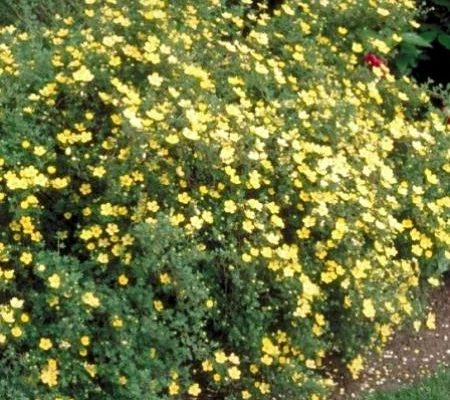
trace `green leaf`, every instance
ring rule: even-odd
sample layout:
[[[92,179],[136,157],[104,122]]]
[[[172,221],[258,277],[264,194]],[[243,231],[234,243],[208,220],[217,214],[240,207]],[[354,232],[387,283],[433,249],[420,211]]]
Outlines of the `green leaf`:
[[[408,72],[412,66],[414,66],[416,58],[410,56],[406,54],[400,54],[395,60],[395,64],[397,69],[400,74],[404,74]]]
[[[412,44],[419,47],[432,47],[429,43],[428,41],[427,41],[418,34],[414,32],[407,32],[402,35],[404,42],[407,43]]]
[[[428,31],[420,33],[420,35],[427,43],[431,43],[434,39],[435,40],[438,35],[438,32],[435,30],[431,30],[429,31]]]
[[[410,57],[414,57],[416,58],[421,54],[421,50],[416,46],[412,44],[408,43],[402,43],[400,47],[400,54],[404,54]]]
[[[445,258],[446,257],[442,257],[438,259],[437,264],[438,265],[437,272],[440,275],[450,270],[450,261]]]
[[[422,23],[421,26],[421,30],[424,31],[434,31],[441,32],[442,30],[442,29],[441,25],[434,23]]]
[[[450,50],[450,35],[444,33],[440,33],[438,37],[438,39],[439,43],[445,47],[446,49]]]
[[[432,2],[438,5],[445,7],[450,10],[450,0],[432,0]]]

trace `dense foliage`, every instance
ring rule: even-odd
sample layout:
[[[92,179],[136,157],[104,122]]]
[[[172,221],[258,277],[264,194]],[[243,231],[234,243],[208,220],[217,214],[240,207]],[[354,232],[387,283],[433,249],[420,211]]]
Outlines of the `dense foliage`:
[[[407,74],[412,75],[420,82],[426,82],[431,81],[434,85],[439,84],[446,85],[450,82],[446,68],[441,62],[448,59],[450,55],[450,0],[415,0],[420,11],[418,15],[417,20],[412,23],[408,31],[403,34],[403,40],[396,48],[392,58],[392,64],[398,74],[403,75]],[[443,99],[439,98],[442,105]]]
[[[416,59],[417,63],[412,72],[418,80],[424,82],[431,78],[435,84],[441,84],[445,86],[450,83],[450,79],[445,67],[446,61],[441,65],[441,60],[448,60],[450,57],[450,1],[446,0],[429,0],[422,3],[423,8],[420,19],[421,24],[419,29],[420,35],[424,40],[428,42],[428,46],[422,47],[418,53]]]
[[[326,356],[338,353],[355,378],[364,366],[363,348],[383,345],[399,325],[420,315],[420,306],[414,295],[422,284],[437,284],[450,259],[449,197],[450,139],[444,115],[430,105],[427,93],[407,78],[396,79],[386,64],[391,51],[400,43],[417,13],[410,0],[286,1],[269,13],[266,4],[241,1],[84,0],[84,9],[62,11],[47,25],[38,22],[1,28],[0,42],[1,307],[0,342],[1,398],[53,400],[81,399],[158,399],[217,396],[226,399],[270,399],[279,397],[319,400],[331,382],[320,374]],[[428,314],[427,325],[433,327],[433,314]]]

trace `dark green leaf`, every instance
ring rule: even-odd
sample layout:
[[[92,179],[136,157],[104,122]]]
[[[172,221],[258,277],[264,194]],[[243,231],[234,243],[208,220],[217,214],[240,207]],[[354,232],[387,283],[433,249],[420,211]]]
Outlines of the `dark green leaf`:
[[[445,48],[450,50],[450,35],[444,33],[440,33],[442,34],[439,34],[438,39],[439,43],[445,47]]]
[[[420,47],[431,47],[431,45],[424,39],[418,34],[414,32],[408,32],[403,34],[403,38],[404,42]]]
[[[429,30],[431,31],[428,31],[420,33],[420,35],[426,42],[430,43],[434,40],[435,40],[438,34],[438,31],[434,30]]]
[[[445,7],[450,10],[450,0],[432,0],[432,2],[438,5]]]
[[[422,23],[421,26],[421,30],[424,31],[438,31],[438,32],[442,30],[442,29],[441,25],[433,23]]]
[[[414,58],[410,57],[409,56],[405,54],[400,54],[395,60],[395,64],[397,69],[400,74],[404,74],[408,72],[408,71],[414,63]]]
[[[400,54],[405,55],[409,57],[413,57],[417,58],[420,55],[421,51],[418,47],[412,44],[408,43],[402,43],[401,47],[400,48]]]

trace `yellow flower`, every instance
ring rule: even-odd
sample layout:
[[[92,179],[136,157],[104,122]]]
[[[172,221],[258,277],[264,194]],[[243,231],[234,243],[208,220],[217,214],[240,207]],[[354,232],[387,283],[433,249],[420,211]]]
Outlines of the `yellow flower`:
[[[179,141],[179,137],[175,134],[174,133],[166,136],[165,140],[170,144],[177,144]]]
[[[228,368],[228,375],[229,375],[231,379],[236,380],[240,379],[241,375],[241,371],[235,366]]]
[[[128,284],[129,280],[127,276],[123,274],[121,274],[118,278],[118,282],[120,285],[125,286]]]
[[[235,365],[239,365],[240,364],[240,360],[238,356],[236,354],[232,353],[228,356],[228,359],[231,363]]]
[[[251,393],[249,391],[245,390],[243,390],[242,392],[241,390],[241,395],[243,400],[246,400],[251,398]]]
[[[237,207],[234,201],[232,200],[226,200],[224,203],[224,211],[231,214],[235,213],[237,209]]]
[[[15,319],[13,310],[2,310],[0,313],[1,317],[5,323],[11,324],[14,323]]]
[[[180,387],[179,386],[176,382],[172,381],[169,386],[168,388],[169,390],[169,395],[177,395],[179,392]]]
[[[81,344],[84,346],[88,346],[90,343],[90,337],[88,336],[82,336],[80,340]]]
[[[260,382],[259,387],[258,387],[260,391],[263,395],[266,394],[270,393],[271,389],[270,384],[264,382]]]
[[[109,262],[109,258],[108,254],[104,253],[100,253],[97,258],[97,261],[103,264],[107,264]]]
[[[151,212],[157,212],[160,208],[160,207],[156,201],[148,201],[146,205],[147,210]]]
[[[164,306],[162,302],[163,301],[158,300],[154,300],[153,303],[154,309],[158,312],[160,312],[164,310]]]
[[[389,16],[390,14],[389,10],[388,10],[384,8],[378,7],[380,8],[376,8],[378,9],[376,10],[378,14],[384,17]]]
[[[337,29],[338,33],[341,35],[346,35],[348,33],[348,29],[344,27],[340,26]]]
[[[100,306],[100,302],[99,298],[95,296],[92,292],[85,292],[82,297],[82,301],[86,304],[94,308],[96,308]]]
[[[374,307],[373,303],[371,299],[364,299],[363,302],[363,311],[362,311],[364,315],[365,316],[370,319],[374,318],[376,311]]]
[[[218,364],[222,364],[226,362],[227,361],[227,357],[225,353],[222,351],[218,351],[214,353],[215,359]]]
[[[10,304],[12,308],[14,308],[19,309],[23,307],[24,301],[25,300],[21,300],[16,297],[14,297],[10,300]]]
[[[61,280],[58,274],[54,273],[48,279],[48,283],[50,287],[54,289],[58,289],[60,286]]]
[[[45,351],[49,350],[53,345],[51,340],[47,338],[41,338],[39,344],[39,348],[40,348]]]
[[[93,364],[85,362],[84,365],[85,370],[86,370],[91,377],[95,377],[97,373],[97,368],[95,364]]]
[[[206,360],[202,362],[202,367],[203,371],[208,372],[213,370],[213,365],[210,360]]]
[[[169,284],[170,284],[172,280],[170,275],[167,273],[161,273],[159,277],[160,282],[164,285]]]
[[[269,338],[265,337],[262,340],[262,351],[267,354],[274,356],[275,356],[279,355],[279,350],[278,346],[274,345],[272,341]]]
[[[262,362],[265,366],[266,365],[270,366],[273,362],[273,358],[267,354],[264,354],[261,358],[261,364]]]
[[[101,178],[102,177],[106,174],[106,169],[102,166],[97,166],[99,167],[94,167],[92,168],[92,172],[93,176]]]
[[[89,69],[84,66],[81,66],[80,69],[79,69],[73,73],[73,77],[75,81],[85,82],[89,82],[93,80],[94,79],[94,75],[91,73]]]
[[[28,265],[32,262],[33,258],[32,254],[28,252],[23,252],[20,257],[20,260],[23,264]]]
[[[194,216],[190,218],[190,223],[194,229],[200,230],[201,229],[203,225],[203,221],[200,217],[196,216]]]
[[[396,42],[398,43],[402,41],[404,39],[401,36],[395,33],[392,35],[392,39]]]
[[[431,312],[429,312],[427,316],[426,325],[426,327],[430,330],[435,330],[436,328],[436,317],[435,313]]]
[[[188,394],[194,397],[196,397],[201,393],[201,389],[198,383],[193,383],[188,389]]]
[[[22,313],[21,316],[21,318],[20,318],[23,323],[25,323],[29,322],[30,318],[29,314],[25,313]]]
[[[41,146],[36,146],[34,149],[34,154],[38,156],[41,156],[45,154],[47,150],[46,151],[45,147]]]
[[[116,328],[121,328],[123,325],[123,321],[119,316],[115,315],[112,320],[112,326]]]
[[[183,192],[183,193],[178,194],[177,199],[180,203],[184,204],[188,204],[192,199],[188,193],[187,192]]]
[[[40,377],[42,382],[50,387],[56,386],[58,382],[58,378],[59,372],[57,368],[57,361],[54,359],[49,359],[46,367],[41,370],[41,372]]]
[[[148,80],[151,85],[158,87],[160,87],[163,81],[163,78],[156,72],[154,72],[154,73],[148,76]]]
[[[430,277],[429,276],[428,281],[430,285],[435,287],[439,286],[440,282],[438,278],[434,277]]]
[[[411,219],[404,219],[402,222],[402,226],[407,229],[413,228],[413,223]]]
[[[200,139],[200,137],[197,132],[186,127],[182,131],[183,136],[188,139],[191,140],[196,141]]]
[[[290,7],[286,4],[283,4],[281,7],[281,8],[286,14],[291,16],[295,15],[295,11]]]
[[[21,328],[17,326],[14,326],[11,330],[12,337],[13,336],[17,338],[19,338],[22,334],[23,333]]]
[[[85,183],[80,186],[79,190],[81,194],[86,195],[90,194],[92,191],[91,184]]]
[[[356,42],[352,44],[352,51],[356,53],[360,53],[363,52],[363,47],[360,43],[356,43]]]
[[[323,334],[323,330],[319,325],[315,324],[314,323],[312,330],[313,334],[317,336],[321,336]]]
[[[348,363],[347,362],[347,367],[351,373],[353,379],[358,379],[360,373],[363,368],[364,362],[363,358],[359,354],[357,357],[352,360]]]
[[[255,71],[260,74],[265,75],[267,75],[269,72],[268,68],[264,65],[259,62],[256,62],[255,65]]]

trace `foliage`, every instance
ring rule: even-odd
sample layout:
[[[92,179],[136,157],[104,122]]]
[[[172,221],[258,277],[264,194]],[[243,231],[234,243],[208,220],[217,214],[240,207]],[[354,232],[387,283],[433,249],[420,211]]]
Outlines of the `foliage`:
[[[29,28],[37,23],[41,23],[49,25],[53,22],[54,16],[60,13],[64,14],[79,15],[83,12],[83,4],[77,1],[71,0],[47,0],[44,2],[37,0],[3,0],[0,4],[0,24],[3,25],[13,24],[24,28]]]
[[[398,46],[397,52],[393,58],[394,63],[397,70],[402,75],[413,72],[416,75],[420,76],[421,80],[426,80],[426,77],[431,77],[433,71],[423,73],[421,69],[431,68],[428,65],[424,67],[424,62],[433,58],[434,63],[449,54],[450,48],[450,1],[446,0],[429,0],[422,2],[416,2],[421,4],[421,10],[418,16],[418,22],[412,24],[413,31],[403,34],[405,40]],[[447,81],[438,83],[450,83]]]
[[[365,400],[420,400],[424,399],[431,400],[447,400],[450,386],[450,372],[444,369],[434,374],[430,377],[424,378],[412,385],[386,392],[380,392],[370,396]]]
[[[423,35],[425,35],[429,38],[437,41],[448,50],[450,50],[450,29],[449,25],[450,17],[450,1],[446,0],[430,0],[430,7],[429,11],[425,16],[425,22],[422,27]]]
[[[85,0],[82,12],[56,15],[50,25],[5,26],[1,31],[0,59],[1,255],[0,363],[6,382],[0,388],[1,398],[73,399],[159,399],[215,396],[226,399],[303,398],[318,400],[331,382],[320,374],[325,357],[338,352],[355,378],[365,363],[362,354],[367,345],[382,346],[399,325],[421,315],[414,295],[422,283],[437,283],[441,266],[449,259],[449,132],[442,112],[432,107],[425,91],[407,78],[395,79],[384,61],[408,30],[416,11],[410,1],[344,1],[331,8],[328,1],[286,2],[270,14],[263,3],[180,0],[176,2],[142,0],[138,2]]]

